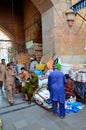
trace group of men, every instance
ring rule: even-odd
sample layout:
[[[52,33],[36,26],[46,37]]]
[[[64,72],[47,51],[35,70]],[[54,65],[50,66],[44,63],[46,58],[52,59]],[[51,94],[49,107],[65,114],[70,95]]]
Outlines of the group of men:
[[[21,69],[21,74],[18,75],[17,71],[13,68],[13,62],[11,62],[6,65],[5,60],[6,59],[1,59],[0,68],[0,87],[2,88],[3,85],[7,91],[7,95],[9,104],[12,106],[14,104],[14,100],[15,84],[15,78],[16,76],[20,77],[22,83],[21,88],[21,90],[25,100],[27,100],[30,104],[31,102],[31,100],[33,93],[38,86],[38,76],[32,71],[34,70],[30,70],[30,72],[28,72],[23,66]]]
[[[48,88],[50,92],[50,98],[52,102],[53,112],[56,116],[58,114],[57,111],[57,106],[59,103],[59,116],[62,118],[66,117],[65,116],[65,101],[67,96],[66,93],[67,92],[69,91],[71,93],[68,93],[70,97],[72,95],[74,91],[73,87],[71,87],[70,82],[68,79],[67,74],[66,76],[60,71],[58,69],[56,65],[54,65],[53,68],[53,73],[52,71],[48,77]],[[14,104],[14,98],[13,94],[14,96],[15,86],[15,82],[14,77],[18,74],[14,71],[12,62],[7,64],[7,66],[6,67],[5,60],[3,59],[1,60],[0,69],[0,86],[2,86],[4,82],[4,86],[5,86],[8,93],[8,100],[11,106],[12,105]],[[19,76],[22,82],[22,91],[21,89],[24,99],[25,100],[29,102],[27,103],[31,103],[31,100],[34,92],[38,87],[38,76],[34,73],[33,66],[35,66],[36,63],[34,63],[32,66],[32,67],[29,72],[23,67],[21,69],[21,74]],[[68,85],[67,83],[68,81]],[[75,96],[74,94],[73,96]]]
[[[1,59],[0,68],[0,82],[1,92],[2,90],[3,85],[4,87],[7,91],[7,94],[8,100],[11,106],[12,104],[13,106],[14,100],[14,96],[15,86],[15,82],[14,77],[15,77],[17,73],[16,72],[13,68],[13,62],[11,62],[6,65],[5,60],[6,59]]]

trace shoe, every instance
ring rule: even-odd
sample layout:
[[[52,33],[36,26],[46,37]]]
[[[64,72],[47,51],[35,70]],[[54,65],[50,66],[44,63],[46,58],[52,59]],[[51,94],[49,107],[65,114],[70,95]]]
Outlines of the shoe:
[[[28,104],[31,104],[31,101],[28,101]]]
[[[28,99],[23,98],[22,100],[24,101],[28,101]]]
[[[10,106],[13,106],[14,102],[9,101]]]
[[[10,106],[13,106],[14,103],[10,103]]]
[[[54,116],[58,116],[57,113],[53,113]]]
[[[66,118],[64,116],[60,116],[61,120],[62,119]]]

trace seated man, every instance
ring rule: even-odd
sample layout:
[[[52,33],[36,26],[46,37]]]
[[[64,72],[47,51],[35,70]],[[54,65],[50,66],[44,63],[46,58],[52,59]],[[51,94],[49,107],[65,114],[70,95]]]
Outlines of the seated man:
[[[26,82],[29,77],[30,79],[30,75],[28,71],[23,67],[21,69],[22,74],[21,72],[20,77],[22,84],[22,88],[25,87]],[[25,100],[28,100],[27,95],[24,95]],[[21,89],[21,91],[22,91],[22,90]]]
[[[32,71],[28,72],[30,73],[30,77],[28,81],[28,83],[27,81],[24,87],[22,87],[22,91],[23,95],[26,95],[27,99],[29,102],[27,103],[31,103],[31,99],[35,90],[38,88],[38,76]]]
[[[75,97],[76,95],[74,89],[72,80],[71,80],[69,75],[67,74],[65,74],[65,75],[67,82],[65,86],[66,96],[67,99],[71,97],[69,96]]]

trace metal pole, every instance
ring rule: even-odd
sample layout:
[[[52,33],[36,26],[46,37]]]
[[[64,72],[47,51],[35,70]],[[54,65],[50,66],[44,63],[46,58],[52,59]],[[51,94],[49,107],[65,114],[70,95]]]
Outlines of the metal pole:
[[[76,14],[80,16],[85,22],[86,20],[82,15],[77,12]],[[86,15],[86,14],[85,13],[85,15]]]

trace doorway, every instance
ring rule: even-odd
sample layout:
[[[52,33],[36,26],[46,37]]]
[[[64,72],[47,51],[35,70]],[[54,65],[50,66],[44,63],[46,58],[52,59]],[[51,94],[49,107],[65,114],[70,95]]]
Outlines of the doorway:
[[[11,58],[10,54],[10,50],[12,47],[12,42],[10,38],[1,30],[0,31],[0,61],[1,59],[5,59],[5,60],[7,64],[10,60],[10,56]]]

